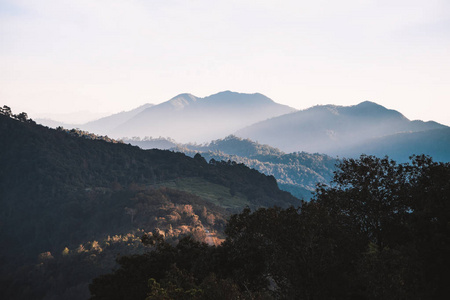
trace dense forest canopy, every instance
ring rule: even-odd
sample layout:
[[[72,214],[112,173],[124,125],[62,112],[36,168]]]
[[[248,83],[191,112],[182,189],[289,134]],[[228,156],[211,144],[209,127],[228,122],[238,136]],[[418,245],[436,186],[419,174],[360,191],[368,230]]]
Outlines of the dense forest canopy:
[[[123,257],[119,259],[121,267],[113,273],[96,278],[90,288],[93,299],[329,299],[442,299],[450,293],[448,269],[450,265],[450,164],[433,162],[431,158],[424,156],[413,157],[411,163],[397,164],[392,160],[370,156],[362,156],[358,159],[344,159],[339,165],[332,184],[319,186],[315,199],[296,208],[261,208],[253,212],[248,208],[230,218],[225,231],[227,240],[219,246],[212,247],[196,242],[189,238],[184,239],[175,246],[168,244],[157,233],[142,237],[143,243],[156,245],[153,250],[143,255]]]
[[[113,140],[105,136],[98,136],[79,130],[50,129],[36,124],[23,114],[16,116],[8,109],[3,107],[0,114],[0,237],[2,244],[0,251],[0,286],[3,294],[11,298],[21,298],[14,291],[21,291],[24,299],[40,299],[51,292],[56,299],[69,299],[68,291],[73,294],[84,286],[86,291],[89,280],[111,269],[112,264],[101,259],[115,260],[113,255],[106,254],[116,243],[107,242],[109,237],[130,235],[131,240],[145,232],[158,228],[174,242],[190,234],[200,240],[205,240],[206,230],[217,233],[219,239],[228,216],[241,210],[247,205],[253,208],[277,205],[285,208],[300,201],[288,193],[279,190],[275,179],[235,162],[212,161],[208,163],[200,154],[192,158],[180,153],[158,150],[145,150]],[[140,250],[124,242],[120,245],[122,254],[133,253]],[[78,262],[71,267],[72,272],[64,272],[68,261]],[[41,266],[39,271],[26,267],[37,263]],[[82,266],[91,271],[82,276]],[[38,276],[40,271],[53,276]],[[69,255],[61,254],[67,247]],[[101,253],[97,253],[98,246],[103,249]],[[95,259],[88,255],[95,254]]]
[[[200,153],[191,158],[181,153],[157,150],[145,150],[79,130],[53,130],[36,124],[23,113],[15,116],[7,106],[0,109],[0,236],[2,243],[0,251],[0,292],[7,299],[77,299],[89,297],[88,284],[93,299],[442,299],[450,293],[448,269],[450,264],[450,163],[435,162],[428,156],[414,156],[409,163],[399,164],[390,159],[364,155],[356,159],[342,159],[330,184],[320,184],[311,202],[303,202],[280,190],[274,177],[264,175],[239,163],[212,159],[208,163]],[[261,157],[277,153],[264,153]]]
[[[143,139],[136,137],[132,139],[125,139],[126,142],[140,147],[144,149],[151,149],[155,148],[168,149],[183,153],[192,157],[199,153],[208,161],[212,159],[219,161],[234,161],[255,169],[264,174],[274,176],[277,180],[278,185],[281,189],[289,192],[299,199],[310,200],[315,189],[317,183],[326,183],[331,180],[337,160],[324,154],[303,152],[285,153],[276,148],[249,140],[230,135],[222,139],[212,141],[206,144],[177,144],[174,140],[161,138],[155,139],[147,137]]]

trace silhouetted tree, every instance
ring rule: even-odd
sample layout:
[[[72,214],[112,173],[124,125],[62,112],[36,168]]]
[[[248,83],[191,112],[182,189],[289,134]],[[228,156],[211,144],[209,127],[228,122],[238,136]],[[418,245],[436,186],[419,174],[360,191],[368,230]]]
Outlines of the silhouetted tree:
[[[0,108],[0,113],[6,116],[11,117],[12,115],[12,113],[11,108],[5,105],[4,104],[3,108]]]

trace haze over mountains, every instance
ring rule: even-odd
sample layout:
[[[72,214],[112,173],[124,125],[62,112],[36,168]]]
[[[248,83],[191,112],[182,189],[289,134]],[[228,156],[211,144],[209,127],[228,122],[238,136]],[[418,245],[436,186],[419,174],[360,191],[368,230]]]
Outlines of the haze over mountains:
[[[304,152],[296,152],[287,154],[276,148],[254,142],[248,139],[243,139],[232,135],[222,139],[218,139],[206,144],[179,144],[174,141],[160,138],[155,139],[133,140],[126,140],[123,142],[138,146],[144,149],[166,149],[184,153],[189,156],[193,157],[199,152],[208,162],[212,159],[218,161],[233,161],[237,163],[242,163],[251,168],[255,169],[264,174],[269,175],[273,175],[277,180],[280,189],[287,191],[299,199],[310,200],[317,183],[328,183],[331,179],[335,170],[336,159],[323,154],[312,154]]]
[[[450,162],[450,128],[444,127],[445,128],[413,132],[406,132],[394,134],[377,138],[373,138],[358,145],[342,151],[347,156],[352,157],[356,157],[362,153],[365,153],[381,157],[388,154],[390,158],[395,160],[398,162],[406,162],[411,154],[426,154],[432,156],[435,161]]]
[[[75,127],[95,133],[117,138],[138,138],[151,137],[146,139],[144,148],[172,148],[178,143],[204,143],[223,138],[232,134],[278,148],[286,153],[297,152],[321,153],[333,156],[348,157],[357,157],[362,153],[380,156],[388,155],[404,163],[413,154],[426,154],[442,161],[450,161],[450,128],[436,122],[410,121],[398,111],[388,109],[375,103],[367,101],[351,106],[323,105],[299,111],[287,106],[279,104],[261,94],[247,94],[225,91],[203,98],[199,98],[190,94],[181,94],[163,103],[156,105],[147,104],[128,112],[123,112]],[[166,138],[158,141],[158,137]]]
[[[167,240],[177,241],[188,234],[204,242],[208,229],[222,232],[229,214],[240,211],[247,206],[254,209],[265,206],[287,207],[300,204],[299,200],[278,188],[275,178],[264,175],[242,164],[221,162],[207,163],[201,156],[189,157],[181,153],[158,150],[144,150],[76,130],[50,129],[36,124],[24,115],[12,115],[9,109],[0,109],[0,242],[0,294],[3,299],[86,299],[90,296],[87,287],[94,277],[111,270],[115,265],[115,256],[144,250],[139,238],[143,233],[152,231],[156,228],[165,234]]]
[[[237,131],[236,135],[245,138],[249,138],[258,142],[271,145],[287,152],[300,151],[325,153],[332,156],[357,156],[363,153],[370,154],[398,156],[405,160],[409,155],[423,153],[434,156],[436,148],[432,147],[424,147],[423,137],[427,135],[426,144],[434,144],[439,143],[439,152],[449,153],[450,145],[448,141],[449,127],[435,122],[411,121],[397,111],[388,109],[373,102],[366,101],[356,105],[347,107],[332,105],[317,106],[304,110],[288,114],[257,123]],[[450,154],[441,158],[445,160],[450,159]],[[427,132],[431,134],[417,134],[420,132]],[[402,139],[390,136],[401,137],[397,134],[401,134]],[[443,135],[448,138],[442,140]]]
[[[225,136],[241,128],[266,119],[294,111],[293,108],[278,104],[261,94],[243,94],[226,91],[203,98],[199,98],[190,94],[181,94],[164,103],[148,108],[126,122],[121,124],[112,130],[114,136],[118,137],[129,136],[159,136],[170,137],[181,142],[205,142]]]
[[[260,121],[294,111],[295,109],[275,102],[262,94],[248,94],[225,91],[204,98],[200,98],[190,94],[181,94],[165,102],[154,106],[147,104],[128,112],[123,112],[88,123],[75,126],[81,129],[115,138],[130,137],[160,136],[173,138],[179,142],[208,142],[213,139],[222,138],[239,129]],[[50,124],[46,123],[55,127],[57,123]]]
[[[175,243],[188,233],[205,242],[210,230],[223,231],[228,215],[247,206],[251,208],[298,205],[301,198],[309,200],[316,184],[330,182],[337,160],[331,156],[359,157],[361,153],[389,156],[402,163],[409,155],[424,153],[439,161],[450,161],[450,128],[435,122],[410,121],[400,113],[368,101],[349,107],[330,105],[318,106],[302,111],[292,112],[291,108],[277,104],[263,95],[224,92],[204,98],[183,94],[159,105],[147,105],[84,124],[82,129],[113,137],[121,131],[133,130],[134,139],[124,141],[145,148],[168,148],[173,151],[143,150],[109,138],[77,130],[51,129],[35,124],[25,113],[13,115],[7,105],[0,109],[0,194],[1,216],[0,237],[6,246],[1,249],[0,292],[9,299],[79,299],[88,297],[87,286],[93,277],[112,269],[117,253],[136,253],[144,250],[136,246],[139,234],[157,228]],[[218,134],[228,137],[201,144],[194,143],[182,144],[177,142],[203,140]],[[143,136],[169,136],[173,138],[137,138]],[[228,135],[233,132],[246,138]],[[37,257],[40,265],[34,265]]]
[[[101,134],[108,134],[112,129],[117,127],[118,125],[128,121],[146,109],[151,107],[154,105],[148,103],[132,110],[118,113],[93,121],[87,123],[82,126],[84,130]]]

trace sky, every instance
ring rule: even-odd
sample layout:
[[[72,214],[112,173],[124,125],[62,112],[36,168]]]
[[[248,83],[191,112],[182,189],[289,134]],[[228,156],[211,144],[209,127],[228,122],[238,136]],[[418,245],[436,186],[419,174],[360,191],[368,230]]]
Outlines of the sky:
[[[203,97],[225,90],[247,93],[262,93],[277,102],[301,109],[322,104],[353,105],[368,100],[399,111],[410,119],[433,120],[450,126],[450,0],[327,0],[306,1],[194,0],[186,1],[158,0],[0,0],[0,105],[9,105],[16,113],[24,111],[34,118],[46,116],[70,122],[82,122],[99,116],[132,109],[146,103],[159,104],[183,92]]]

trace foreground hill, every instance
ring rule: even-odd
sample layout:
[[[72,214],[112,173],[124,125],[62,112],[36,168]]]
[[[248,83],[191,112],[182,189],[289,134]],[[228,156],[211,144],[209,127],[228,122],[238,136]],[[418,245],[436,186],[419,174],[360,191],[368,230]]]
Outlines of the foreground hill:
[[[149,136],[158,137],[170,137],[180,142],[205,142],[225,136],[241,128],[266,119],[294,111],[291,107],[278,104],[261,94],[245,94],[226,91],[203,98],[199,98],[190,94],[181,94],[165,102],[146,109],[131,119],[111,130],[110,135],[117,137]]]
[[[225,138],[213,141],[207,144],[200,145],[192,144],[178,144],[171,140],[160,139],[128,140],[126,142],[147,149],[163,147],[187,154],[192,157],[198,152],[208,161],[212,159],[219,161],[234,161],[245,165],[267,175],[272,175],[276,178],[280,188],[289,192],[298,198],[308,200],[310,199],[317,183],[328,183],[331,179],[335,169],[336,159],[330,157],[322,154],[312,154],[304,152],[296,152],[287,154],[275,148],[257,143],[247,139],[242,139],[235,136],[229,136]]]
[[[391,110],[372,102],[366,101],[354,106],[345,107],[332,105],[316,106],[309,109],[288,114],[258,123],[237,131],[236,135],[245,138],[249,138],[281,149],[286,152],[303,151],[314,153],[319,152],[334,156],[336,155],[343,156],[359,155],[366,150],[363,144],[372,143],[374,145],[366,149],[371,150],[378,143],[375,139],[401,133],[414,132],[419,132],[437,129],[449,128],[435,122],[410,121],[399,112]],[[414,145],[408,148],[405,144],[402,151],[411,152],[406,155],[421,154],[414,151]],[[381,155],[397,155],[387,149],[381,153],[375,153]],[[416,143],[423,143],[420,139],[416,136]],[[381,139],[379,148],[383,148]],[[434,157],[434,153],[425,153]],[[397,143],[393,137],[391,141]],[[450,148],[440,148],[441,150]]]
[[[23,117],[17,119],[6,114],[0,114],[0,181],[0,239],[2,243],[0,250],[0,287],[15,291],[20,290],[27,294],[24,299],[39,299],[50,293],[58,299],[70,299],[65,293],[67,289],[76,288],[67,285],[79,285],[79,289],[86,291],[89,280],[114,262],[114,256],[101,251],[109,260],[107,264],[92,258],[90,250],[100,255],[98,248],[107,249],[113,246],[107,237],[117,235],[134,237],[143,231],[147,232],[158,228],[175,241],[187,233],[205,239],[205,227],[220,232],[229,213],[239,210],[246,206],[254,207],[275,205],[284,207],[294,204],[298,204],[298,200],[287,193],[279,190],[275,178],[264,175],[241,164],[221,163],[208,164],[200,155],[190,158],[181,153],[157,150],[142,150],[138,148],[75,130],[54,130],[38,125]],[[86,264],[51,263],[47,269],[45,263],[73,251],[78,255],[87,255]],[[17,267],[36,262],[37,257],[44,266],[42,270],[17,269]],[[31,287],[37,279],[47,280],[38,294]],[[80,277],[77,276],[87,264],[94,269]],[[62,288],[49,292],[47,288],[66,282]],[[127,243],[126,238],[121,253],[128,253]],[[41,275],[44,270],[51,272],[51,276]],[[28,274],[36,274],[28,279]],[[65,272],[68,268],[74,272]],[[7,294],[11,298],[19,298]]]
[[[121,268],[114,272],[96,278],[90,286],[92,300],[155,299],[194,299],[199,300],[222,299],[316,299],[324,300],[341,299],[373,300],[378,299],[406,299],[410,300],[447,299],[450,292],[450,258],[449,254],[450,244],[450,164],[433,162],[429,157],[417,156],[409,164],[398,164],[389,159],[363,155],[358,159],[341,160],[331,186],[320,186],[316,197],[310,202],[304,202],[300,208],[244,210],[241,214],[231,216],[225,230],[226,239],[220,246],[212,247],[185,238],[175,246],[167,244],[159,234],[148,235],[142,242],[157,245],[155,250],[141,255],[124,257],[119,261]]]

